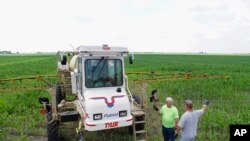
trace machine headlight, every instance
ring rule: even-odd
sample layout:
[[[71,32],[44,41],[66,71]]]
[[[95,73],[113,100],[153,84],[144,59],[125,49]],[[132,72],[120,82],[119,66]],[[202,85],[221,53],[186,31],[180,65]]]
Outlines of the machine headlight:
[[[94,114],[93,117],[94,120],[101,120],[102,118],[102,113],[97,113],[99,114]]]
[[[127,110],[122,110],[124,111],[119,111],[119,117],[123,117],[127,116]]]

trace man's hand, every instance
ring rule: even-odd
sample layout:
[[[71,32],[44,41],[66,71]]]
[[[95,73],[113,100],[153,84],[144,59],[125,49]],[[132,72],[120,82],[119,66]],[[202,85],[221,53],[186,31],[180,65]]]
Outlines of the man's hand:
[[[207,101],[203,102],[203,106],[204,105],[208,106],[210,103],[210,101],[206,100]]]
[[[176,131],[176,132],[178,135],[181,131],[182,130],[181,127],[177,126]]]
[[[178,136],[178,133],[176,131],[174,134],[174,135],[175,140]]]
[[[207,101],[203,102],[202,109],[205,111],[207,107],[210,103],[210,101],[206,100]]]
[[[174,130],[175,134],[174,132],[174,138],[176,139],[178,136],[177,128],[175,126]]]

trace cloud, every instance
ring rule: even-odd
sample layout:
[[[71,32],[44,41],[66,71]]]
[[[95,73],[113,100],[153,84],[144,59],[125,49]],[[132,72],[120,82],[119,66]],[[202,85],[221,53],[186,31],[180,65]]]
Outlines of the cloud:
[[[210,52],[248,52],[249,36],[248,31],[250,24],[250,15],[249,2],[242,0],[225,0],[221,1],[215,0],[204,1],[196,0],[191,0],[187,1],[183,0],[161,0],[157,1],[151,0],[112,0],[102,1],[94,0],[90,1],[84,0],[69,1],[65,0],[56,0],[52,1],[48,0],[39,1],[27,0],[19,1],[9,0],[5,0],[3,5],[4,9],[1,8],[1,32],[1,49],[7,49],[20,52],[25,51],[31,52],[36,50],[45,51],[70,50],[69,42],[75,46],[82,45],[98,45],[107,44],[117,46],[128,46],[131,51],[195,52],[206,50]]]
[[[87,24],[95,22],[92,20],[94,19],[92,19],[89,17],[77,17],[76,20],[80,21],[82,23],[86,23]]]
[[[134,18],[142,18],[154,15],[154,14],[159,13],[166,8],[168,8],[168,5],[169,1],[163,0],[156,0],[158,1],[152,0],[129,0],[125,1],[125,0],[121,2],[121,14],[126,17],[129,18],[133,19]]]

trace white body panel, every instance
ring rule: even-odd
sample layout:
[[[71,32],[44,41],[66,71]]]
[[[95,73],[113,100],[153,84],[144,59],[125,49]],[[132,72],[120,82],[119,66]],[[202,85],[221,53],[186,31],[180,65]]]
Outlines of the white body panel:
[[[76,49],[79,52],[83,53],[84,56],[109,56],[109,57],[113,56],[117,57],[118,56],[122,57],[123,56],[127,56],[128,52],[128,49],[124,47],[112,47],[96,46],[81,46]]]
[[[79,46],[76,50],[79,52],[93,52],[94,54],[98,52],[102,52],[105,53],[105,51],[110,52],[118,52],[116,53],[128,52],[128,49],[125,47],[110,47],[106,46],[106,48],[103,46]]]
[[[77,57],[79,56],[75,55],[74,55],[70,61],[69,67],[70,71],[73,71],[76,66],[77,61]]]
[[[113,87],[114,88],[97,88],[86,90],[83,95],[84,95],[84,101],[81,101],[85,108],[86,106],[85,112],[87,116],[84,122],[85,128],[86,130],[91,131],[101,130],[105,129],[114,128],[132,125],[132,116],[130,110],[130,103],[127,95],[125,89],[122,89],[120,93],[116,92],[117,88]],[[99,120],[94,120],[93,116],[95,115],[93,114],[101,114],[103,119]],[[127,115],[122,117],[119,117],[119,111],[127,111]],[[116,122],[118,123],[112,126],[107,125],[105,124],[114,123]]]

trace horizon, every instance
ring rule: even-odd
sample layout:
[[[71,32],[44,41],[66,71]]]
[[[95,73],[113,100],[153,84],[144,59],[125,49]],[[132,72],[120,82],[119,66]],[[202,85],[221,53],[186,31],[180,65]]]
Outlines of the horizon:
[[[246,56],[250,55],[250,51],[249,53],[217,53],[201,52],[130,52],[128,53],[141,54],[159,54],[174,55],[248,55]],[[35,54],[39,55],[40,53],[40,55],[45,54],[56,54],[57,52],[58,51],[54,52],[42,52],[38,51],[32,52],[12,52],[11,50],[11,54],[5,53],[1,53],[1,52],[0,50],[0,55],[23,55],[27,54],[27,55],[31,54],[29,55]],[[66,52],[68,51],[64,51],[62,52]]]

